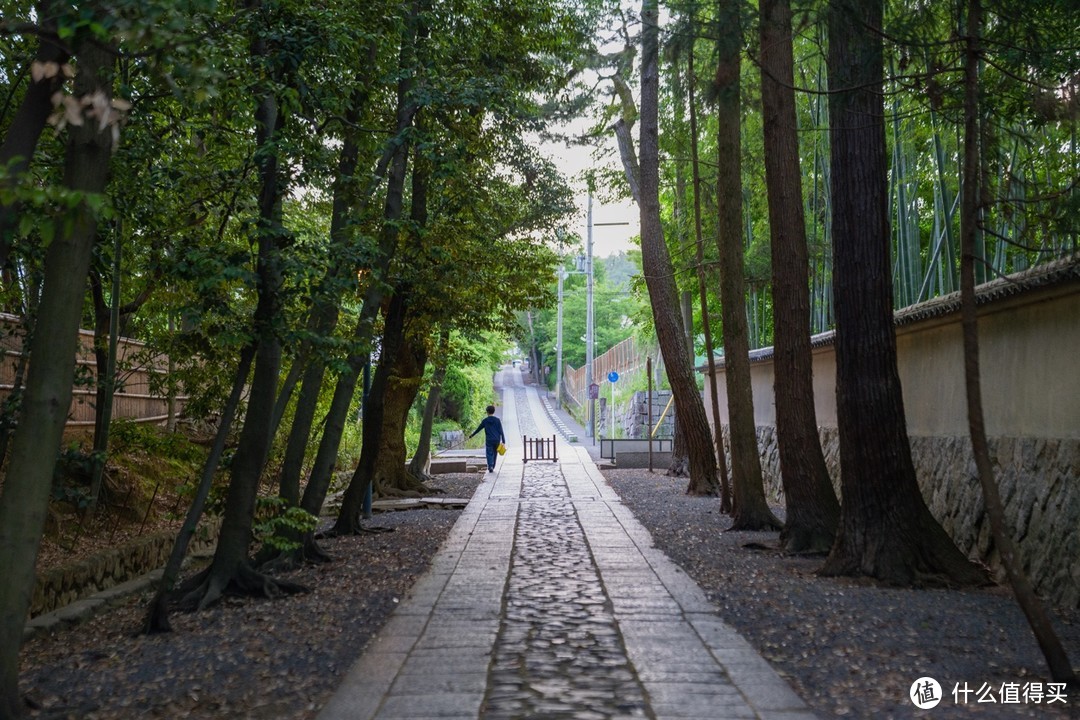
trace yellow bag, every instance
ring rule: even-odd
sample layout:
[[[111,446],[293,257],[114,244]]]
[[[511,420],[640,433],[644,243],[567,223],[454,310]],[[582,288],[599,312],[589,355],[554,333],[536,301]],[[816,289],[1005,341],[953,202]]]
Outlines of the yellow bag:
[[[497,446],[497,452],[500,456],[505,455],[506,451],[506,447],[505,444],[501,443]]]

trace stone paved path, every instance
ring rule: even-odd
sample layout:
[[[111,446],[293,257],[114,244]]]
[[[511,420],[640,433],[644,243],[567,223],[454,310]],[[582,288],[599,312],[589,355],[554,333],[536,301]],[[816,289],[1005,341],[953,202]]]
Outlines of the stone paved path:
[[[534,462],[526,465],[506,598],[506,609],[497,640],[483,715],[487,718],[584,718],[647,717],[645,692],[631,665],[612,610],[558,465]]]
[[[618,499],[583,448],[559,443],[559,462],[521,462],[520,437],[554,434],[534,389],[521,387],[520,372],[508,369],[501,372],[503,392],[502,418],[510,450],[479,488],[430,568],[354,667],[319,716],[320,720],[458,718],[603,720],[609,718],[779,718],[807,720],[815,716],[751,646],[716,616],[699,587],[652,545],[650,537]]]

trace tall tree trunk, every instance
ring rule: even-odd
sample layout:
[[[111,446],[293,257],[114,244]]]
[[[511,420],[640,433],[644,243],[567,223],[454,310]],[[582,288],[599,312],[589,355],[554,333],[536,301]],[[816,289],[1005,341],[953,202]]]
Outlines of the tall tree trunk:
[[[680,157],[675,160],[675,229],[679,246],[679,254],[684,257],[689,257],[688,246],[690,239],[687,229],[683,204],[686,197],[686,174],[683,168],[683,160],[679,151]],[[679,432],[677,414],[675,420],[675,440],[672,446],[672,463],[667,474],[678,477],[689,475],[689,451],[687,447],[684,433]],[[679,295],[679,310],[683,316],[683,327],[685,332],[686,352],[690,362],[690,371],[693,372],[693,296],[689,290],[683,290]],[[672,83],[671,92],[675,102],[676,127],[681,128],[685,111],[683,107],[683,90],[679,81],[678,62],[672,64]],[[693,483],[692,478],[687,486],[687,492],[691,492]]]
[[[693,293],[688,290],[683,290],[680,294],[680,307],[686,334],[685,339],[688,354],[693,364],[696,357],[694,337],[693,306]]]
[[[262,595],[271,598],[304,589],[294,584],[274,581],[257,573],[248,562],[259,482],[269,454],[274,406],[277,393],[283,347],[275,324],[281,312],[281,256],[284,234],[281,224],[281,207],[285,186],[280,176],[277,144],[284,120],[276,96],[268,90],[256,109],[256,157],[259,167],[260,189],[258,201],[259,222],[255,230],[257,247],[256,279],[257,303],[253,319],[253,332],[256,344],[255,365],[247,411],[232,464],[221,529],[213,561],[207,570],[190,583],[180,604],[201,609],[216,603],[226,591]],[[261,38],[253,41],[253,55],[265,55],[267,51]]]
[[[427,323],[409,322],[408,306],[412,289],[409,283],[400,283],[394,294],[404,302],[406,326],[403,339],[396,354],[383,358],[391,363],[390,374],[383,403],[384,407],[376,474],[370,481],[375,489],[384,494],[395,493],[414,494],[428,489],[422,483],[408,473],[405,467],[406,454],[405,433],[408,415],[422,383],[427,357],[427,335],[430,329]],[[428,218],[428,196],[431,165],[423,149],[423,143],[418,143],[414,150],[413,170],[411,178],[410,231],[408,239],[416,253],[417,263],[424,261],[422,250]],[[534,341],[532,347],[532,373],[538,383],[540,379],[539,358]],[[425,133],[425,118],[421,112],[416,121],[417,134],[422,138]]]
[[[0,166],[7,169],[5,177],[0,183],[0,188],[5,188],[13,181],[19,183],[18,176],[29,168],[42,132],[54,108],[52,97],[67,79],[59,67],[69,61],[69,50],[56,33],[58,16],[67,10],[66,4],[55,0],[40,0],[35,6],[38,29],[38,46],[32,63],[36,68],[55,67],[55,73],[50,76],[32,80],[7,128],[0,150]],[[7,266],[19,220],[18,202],[0,203],[0,271]]]
[[[404,184],[408,170],[409,130],[420,107],[411,93],[415,84],[414,67],[418,37],[427,32],[420,21],[420,0],[413,0],[401,40],[398,64],[400,75],[398,83],[394,135],[386,145],[376,173],[380,177],[387,174],[387,191],[384,203],[384,223],[377,250],[352,338],[352,348],[340,375],[323,426],[323,433],[300,504],[301,508],[316,516],[320,514],[330,485],[340,443],[361,370],[369,361],[377,318],[386,295],[386,278],[397,249],[399,221],[402,213]],[[290,558],[283,558],[281,562],[287,565],[294,561],[305,560],[317,562],[328,560],[329,556],[317,545],[313,532],[303,538],[303,548]],[[374,191],[370,184],[364,200]]]
[[[312,351],[310,340],[304,340],[293,357],[287,374],[280,384],[272,411],[270,423],[270,431],[271,437],[276,436],[297,386],[301,381],[308,366]],[[314,330],[311,323],[308,330]]]
[[[344,495],[337,519],[331,533],[338,535],[348,535],[362,532],[361,511],[364,497],[375,475],[386,408],[384,404],[393,364],[392,360],[399,352],[405,341],[405,298],[396,293],[390,300],[384,318],[384,329],[380,351],[380,361],[373,376],[371,388],[366,401],[363,422],[361,456]]]
[[[715,358],[708,304],[701,211],[701,184],[698,148],[698,133],[696,103],[694,61],[694,50],[691,46],[688,56],[688,88],[691,162],[692,168],[695,245],[699,298],[708,370],[710,380],[707,384],[711,393],[711,409],[713,425],[713,437],[720,481],[721,512],[730,513],[733,507],[719,407]]]
[[[296,358],[296,363],[303,363],[300,374],[300,389],[293,415],[279,477],[279,494],[291,507],[300,503],[300,480],[307,451],[310,443],[313,425],[326,368],[325,349],[309,347],[307,351]],[[321,297],[315,303],[310,320],[311,329],[321,338],[327,338],[334,332],[340,315],[337,303]]]
[[[154,283],[150,281],[134,300],[125,304],[120,304],[121,254],[121,230],[118,226],[114,231],[113,265],[110,272],[111,282],[111,301],[106,303],[101,274],[92,267],[89,276],[95,323],[93,341],[96,374],[95,391],[95,416],[92,465],[90,485],[90,502],[86,512],[93,515],[100,499],[108,450],[110,430],[113,417],[114,396],[117,390],[117,356],[120,338],[129,317],[138,311],[152,295]]]
[[[897,363],[891,283],[883,93],[883,0],[830,0],[828,12],[828,49],[832,216],[837,372],[837,403],[840,450],[842,508],[838,536],[821,572],[827,575],[863,575],[900,585],[931,583],[950,585],[986,582],[986,575],[962,554],[927,509],[918,486],[910,450]]]
[[[450,334],[449,328],[444,328],[440,333],[437,354],[437,362],[434,369],[428,391],[417,450],[409,464],[408,471],[411,476],[419,482],[425,483],[429,480],[430,451],[435,414],[440,402],[442,385],[447,372]]]
[[[179,576],[191,539],[194,535],[205,508],[212,484],[246,386],[255,352],[255,345],[248,345],[242,349],[231,393],[222,410],[213,444],[205,462],[197,491],[174,543],[155,595],[148,607],[142,631],[148,634],[172,631],[168,616],[168,603]]]
[[[415,491],[424,487],[412,481],[404,469],[405,457],[404,433],[408,413],[422,380],[426,358],[426,347],[423,337],[411,336],[406,325],[411,291],[407,283],[401,283],[395,290],[385,316],[383,340],[378,369],[366,402],[362,438],[361,458],[343,498],[343,504],[334,527],[335,534],[359,533],[363,500],[375,486],[385,490],[394,488],[400,492]],[[431,167],[418,146],[414,155],[411,189],[410,222],[412,244],[420,247],[428,216],[428,181]],[[416,122],[417,134],[423,136],[424,120],[418,115]],[[395,232],[396,223],[387,223],[383,232]],[[374,413],[368,413],[368,404],[374,407]],[[401,201],[399,197],[397,212],[401,213]]]
[[[55,461],[71,401],[78,333],[90,260],[97,229],[97,217],[86,198],[57,221],[57,232],[46,253],[44,283],[37,324],[30,346],[31,357],[19,426],[14,441],[0,501],[0,567],[5,568],[4,582],[0,584],[0,718],[18,718],[24,709],[18,691],[18,656],[34,583],[34,569],[44,524]],[[69,125],[64,174],[64,187],[91,197],[100,196],[106,187],[112,144],[112,128],[101,128],[97,118],[86,118],[82,125]],[[111,97],[114,55],[111,49],[96,41],[79,44],[80,70],[74,83],[74,96],[84,98],[99,95]]]
[[[336,461],[341,438],[361,371],[370,358],[372,329],[375,319],[371,315],[378,313],[378,306],[365,301],[354,332],[354,350],[348,357],[345,368],[339,376],[327,415],[323,423],[323,432],[300,506],[314,515],[320,512]]]
[[[35,282],[27,303],[27,312],[20,318],[19,347],[19,356],[14,368],[12,387],[0,410],[0,467],[6,462],[8,449],[17,424],[20,411],[25,378],[29,364],[29,353],[33,329],[36,324],[37,311],[40,300],[40,282]],[[36,279],[41,275],[37,272],[33,272],[32,277]]]
[[[631,195],[635,202],[640,204],[640,168],[633,144],[632,133],[632,123],[623,117],[618,120],[612,127],[615,134],[620,154]]]
[[[354,335],[357,339],[356,350],[350,353],[345,368],[339,376],[332,399],[323,424],[323,431],[307,483],[300,501],[300,507],[311,515],[317,516],[321,514],[336,464],[339,447],[360,374],[370,357],[370,342],[374,318],[368,316],[378,311],[378,306],[364,302]],[[301,537],[301,548],[271,560],[274,567],[290,568],[302,562],[320,563],[330,561],[331,557],[318,545],[313,531]]]
[[[379,165],[378,173],[387,175],[387,190],[384,202],[383,223],[375,263],[370,269],[360,314],[353,335],[353,348],[347,361],[345,370],[339,378],[309,482],[321,486],[328,485],[341,435],[360,371],[368,361],[378,315],[387,296],[386,285],[391,263],[396,253],[399,236],[398,226],[404,208],[404,185],[407,177],[410,142],[408,132],[413,125],[419,106],[412,94],[415,83],[415,63],[418,38],[427,33],[420,20],[420,0],[413,0],[401,41],[398,64],[400,77],[398,81],[394,136],[387,145]],[[311,502],[315,501],[324,489],[311,495]]]
[[[746,312],[742,214],[740,73],[742,36],[740,16],[741,4],[736,0],[719,0],[717,4],[717,25],[721,29],[717,41],[718,64],[714,82],[718,122],[717,147],[717,216],[719,262],[732,471],[734,493],[733,530],[759,530],[780,528],[781,524],[768,507],[764,492],[764,485],[757,442],[749,362],[749,342]]]
[[[633,141],[632,130],[639,114],[634,104],[632,91],[624,76],[632,70],[629,64],[634,56],[633,46],[629,44],[622,54],[618,69],[611,80],[621,105],[621,117],[612,127],[617,143],[624,172],[632,198],[640,209],[642,204],[641,191],[641,167]],[[690,476],[688,442],[681,424],[681,415],[676,411],[672,425],[673,435],[671,458],[667,472],[667,476],[682,477]],[[663,252],[667,267],[666,273],[673,277],[670,257],[665,244]],[[684,329],[679,329],[682,334],[680,342],[687,342]],[[677,288],[673,292],[673,303],[678,295]],[[692,352],[687,360],[692,363]],[[685,329],[685,322],[683,318],[681,327]],[[689,487],[694,486],[692,479]],[[674,287],[674,280],[669,283]]]
[[[381,430],[379,436],[378,456],[372,481],[374,489],[381,495],[396,495],[415,496],[428,491],[424,484],[409,473],[406,468],[407,452],[405,444],[405,432],[408,416],[422,384],[427,356],[425,337],[408,333],[395,357],[387,359],[391,362],[383,404],[384,410]]]
[[[363,214],[368,199],[375,190],[374,184],[369,185],[368,190],[356,203],[356,172],[359,165],[359,146],[356,135],[362,112],[369,100],[368,87],[359,75],[360,88],[353,93],[345,114],[345,130],[334,181],[330,228],[331,256],[351,257],[353,253],[349,252],[351,218]],[[311,440],[312,428],[326,369],[326,356],[317,348],[311,348],[312,343],[306,343],[308,351],[299,354],[304,363],[300,391],[293,417],[279,479],[280,495],[293,506],[300,501],[300,479],[307,450]],[[317,338],[327,338],[333,334],[340,317],[339,305],[341,280],[354,270],[350,261],[331,262],[315,296],[309,323]],[[378,164],[375,177],[382,178],[393,153],[388,148]],[[367,58],[369,67],[375,61],[376,44],[370,43]],[[396,128],[395,137],[402,131]]]
[[[100,278],[93,284],[97,287],[94,293],[95,318],[94,349],[96,372],[96,402],[89,503],[87,511],[91,515],[96,512],[102,489],[116,389],[117,361],[119,334],[121,251],[121,235],[117,232],[114,247],[111,302],[106,307],[102,297],[99,303],[99,295],[101,287]]]
[[[686,438],[686,434],[681,425],[681,416],[677,411],[672,414],[672,447],[670,461],[666,475],[670,477],[689,477],[689,452]],[[690,492],[692,481],[688,486],[688,492]]]
[[[698,390],[679,309],[678,291],[673,277],[671,260],[664,239],[660,216],[659,193],[659,145],[658,141],[659,47],[658,9],[656,0],[644,0],[642,7],[642,45],[640,151],[640,208],[642,263],[652,307],[657,336],[675,401],[677,414],[688,450],[690,482],[687,492],[691,494],[715,494],[717,490],[716,462],[702,398]]]
[[[792,46],[792,17],[790,0],[760,0],[761,72],[765,164],[770,226],[774,313],[775,403],[777,439],[786,510],[785,527],[780,536],[781,547],[790,552],[828,552],[834,540],[840,509],[827,469],[818,434],[814,401],[810,333],[809,265],[798,149]]]
[[[93,343],[96,375],[95,390],[95,417],[89,513],[94,513],[100,500],[112,421],[115,396],[117,389],[117,357],[120,340],[129,319],[152,297],[155,281],[148,282],[138,296],[128,303],[120,304],[121,293],[120,289],[121,269],[120,259],[122,231],[118,226],[115,230],[114,257],[111,272],[111,301],[106,304],[100,274],[92,268],[90,272],[90,284],[94,310],[95,324]]]
[[[978,333],[978,314],[975,289],[976,281],[975,262],[981,255],[977,246],[981,157],[979,139],[979,70],[980,58],[979,37],[982,26],[982,9],[980,0],[968,0],[965,45],[965,115],[961,223],[961,311],[963,330],[964,368],[968,418],[974,457],[994,542],[1017,601],[1026,617],[1055,682],[1077,683],[1077,675],[1042,603],[1025,573],[1014,542],[1007,529],[1001,497],[996,483],[984,421],[982,402]]]
[[[691,240],[685,207],[687,191],[685,160],[686,155],[683,141],[686,131],[686,100],[682,80],[681,64],[677,54],[672,54],[669,70],[669,91],[672,99],[674,119],[673,134],[675,140],[674,159],[675,184],[673,202],[673,218],[676,236],[683,262],[688,263],[691,256]],[[685,288],[680,294],[680,303],[689,354],[691,358],[695,358],[693,310],[693,293]]]

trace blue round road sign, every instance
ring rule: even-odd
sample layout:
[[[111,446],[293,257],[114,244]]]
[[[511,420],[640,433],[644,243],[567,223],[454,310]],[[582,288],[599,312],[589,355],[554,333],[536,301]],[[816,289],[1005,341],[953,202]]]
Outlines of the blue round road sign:
[[[608,381],[612,383],[617,382],[619,378],[619,374],[615,371],[610,371],[607,377]]]

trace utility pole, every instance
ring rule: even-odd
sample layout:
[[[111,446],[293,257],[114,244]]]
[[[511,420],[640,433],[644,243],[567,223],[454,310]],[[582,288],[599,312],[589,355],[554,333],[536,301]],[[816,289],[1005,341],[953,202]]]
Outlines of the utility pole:
[[[562,364],[563,342],[563,298],[564,280],[567,274],[561,263],[557,271],[558,282],[557,327],[556,353],[557,357],[556,378],[556,407],[562,410]]]
[[[589,402],[587,430],[588,436],[592,438],[594,446],[596,437],[595,428],[595,402],[596,398],[592,397],[592,387],[595,381],[593,370],[595,349],[594,304],[593,240],[593,228],[597,226],[618,226],[629,225],[628,222],[593,223],[593,199],[591,185],[588,194],[587,217],[586,252],[587,296],[586,341],[586,389]]]
[[[588,197],[587,217],[586,258],[587,290],[586,345],[586,374],[585,383],[589,401],[588,410],[588,436],[595,442],[595,400],[592,396],[592,387],[594,383],[593,369],[594,357],[594,322],[593,299],[594,288],[593,277],[593,205],[592,190],[590,186]]]
[[[558,285],[557,330],[556,352],[557,356],[557,379],[556,383],[557,405],[561,410],[562,406],[562,380],[563,328],[563,305],[565,293],[564,288],[564,281],[571,275],[585,274],[586,260],[584,255],[577,255],[576,260],[577,270],[567,271],[561,263],[557,271]]]

